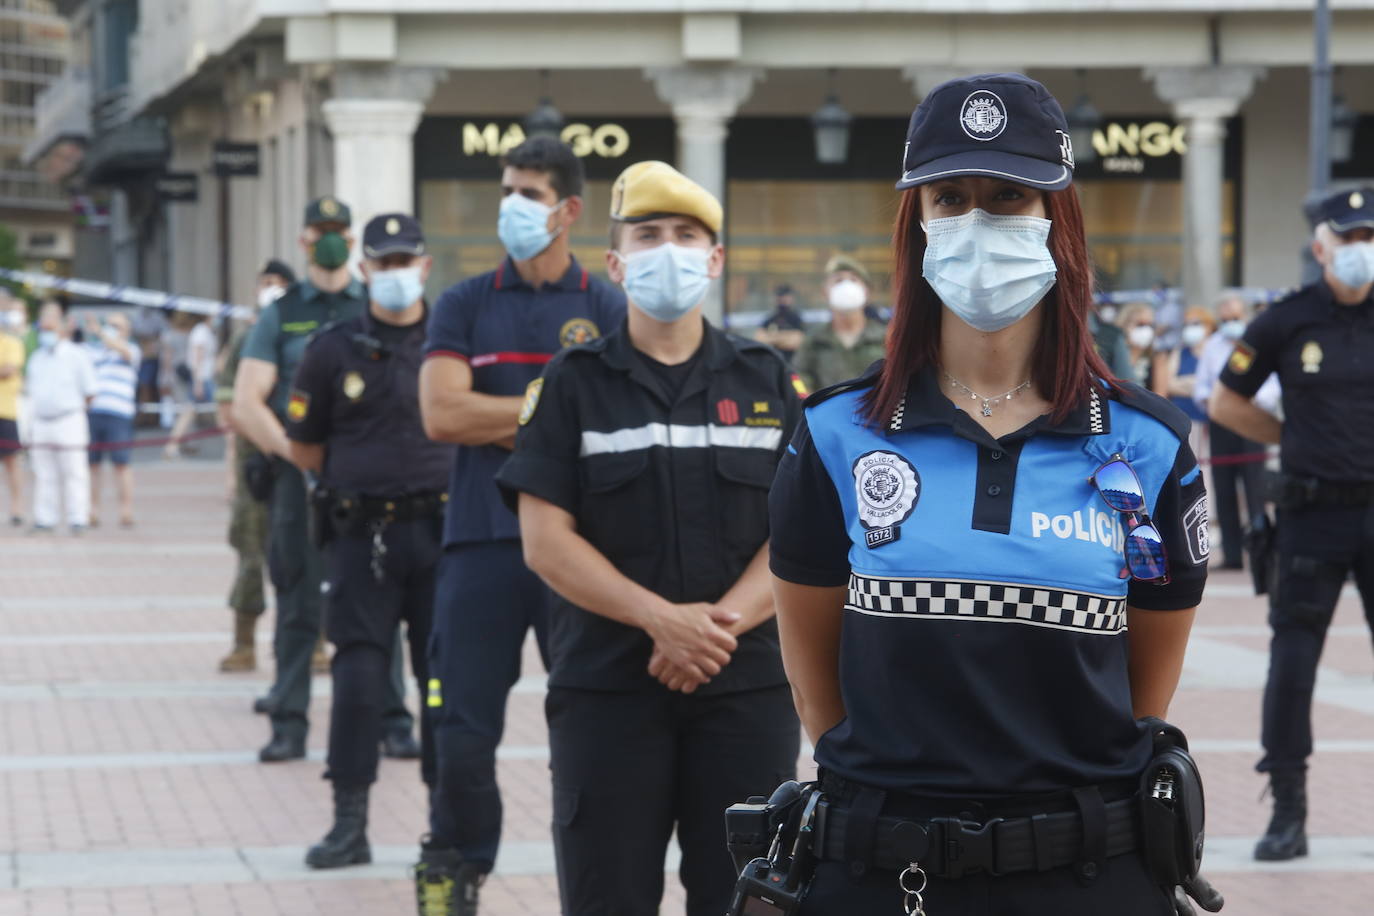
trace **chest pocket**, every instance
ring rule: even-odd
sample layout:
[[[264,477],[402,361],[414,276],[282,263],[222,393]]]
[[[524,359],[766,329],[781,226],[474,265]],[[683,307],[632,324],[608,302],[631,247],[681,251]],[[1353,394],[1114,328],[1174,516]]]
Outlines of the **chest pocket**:
[[[768,496],[776,471],[776,459],[772,451],[756,448],[721,448],[716,451],[715,468],[718,479],[719,504],[717,508],[722,541],[732,553],[756,551],[768,537]]]
[[[578,519],[580,533],[613,559],[652,553],[660,546],[655,521],[664,513],[654,489],[654,475],[650,472],[648,450],[641,449],[632,452],[593,456],[582,461],[579,471],[582,485],[582,501]]]

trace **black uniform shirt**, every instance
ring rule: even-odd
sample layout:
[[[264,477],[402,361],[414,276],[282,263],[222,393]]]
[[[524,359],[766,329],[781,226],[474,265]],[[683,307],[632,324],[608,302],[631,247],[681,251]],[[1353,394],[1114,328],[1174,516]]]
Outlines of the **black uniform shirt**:
[[[286,433],[294,441],[327,444],[322,481],[334,490],[371,496],[389,496],[445,490],[455,447],[426,438],[419,411],[418,378],[425,341],[425,319],[400,332],[367,314],[325,327],[309,341],[296,374],[287,407]]]
[[[1354,306],[1338,305],[1325,282],[1318,282],[1283,298],[1253,320],[1220,375],[1220,382],[1245,397],[1253,397],[1272,372],[1279,373],[1284,408],[1281,459],[1285,472],[1337,482],[1374,482],[1374,300]]]
[[[496,477],[512,507],[519,491],[531,493],[572,513],[580,533],[630,579],[674,603],[717,601],[735,584],[769,536],[767,497],[777,464],[800,414],[801,402],[786,364],[772,348],[729,336],[708,324],[697,363],[671,403],[664,399],[662,380],[638,356],[624,327],[604,339],[560,353],[531,386],[515,451]],[[653,645],[646,632],[560,601],[550,622],[551,685],[589,689],[628,690],[656,684],[646,671]],[[722,694],[785,683],[775,622],[770,620],[741,636],[731,662],[697,693]]]

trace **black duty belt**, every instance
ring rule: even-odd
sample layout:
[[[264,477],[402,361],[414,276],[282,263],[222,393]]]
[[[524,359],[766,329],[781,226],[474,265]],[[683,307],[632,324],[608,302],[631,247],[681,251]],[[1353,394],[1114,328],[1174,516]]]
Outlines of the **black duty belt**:
[[[1286,474],[1281,477],[1278,496],[1278,504],[1285,508],[1301,508],[1311,506],[1347,506],[1354,507],[1367,505],[1374,501],[1374,482],[1342,482]]]
[[[434,517],[442,512],[448,500],[448,493],[441,491],[428,491],[420,493],[391,497],[378,497],[356,494],[339,493],[333,495],[334,509],[342,519],[351,522],[365,522],[376,521],[401,522]]]
[[[902,870],[915,861],[931,877],[955,879],[976,870],[995,875],[1029,871],[1046,871],[1074,864],[1082,858],[1084,842],[1083,818],[1078,810],[1013,818],[993,818],[981,823],[950,817],[923,819],[880,817],[876,819],[873,843],[866,864],[881,870]],[[1106,803],[1105,854],[1108,859],[1137,849],[1138,803],[1133,797]],[[822,802],[817,811],[815,849],[822,860],[846,862],[846,831],[851,818],[849,810]]]

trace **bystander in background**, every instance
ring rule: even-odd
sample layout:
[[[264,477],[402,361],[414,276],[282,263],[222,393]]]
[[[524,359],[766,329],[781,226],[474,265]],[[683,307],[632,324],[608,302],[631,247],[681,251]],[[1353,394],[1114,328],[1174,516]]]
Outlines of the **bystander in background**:
[[[886,325],[867,316],[870,298],[870,276],[865,267],[853,257],[841,254],[832,257],[826,266],[823,286],[831,313],[830,322],[808,332],[792,364],[811,391],[862,375],[867,368],[883,357],[886,337]]]
[[[137,409],[136,398],[140,351],[131,339],[131,323],[126,313],[116,312],[107,317],[102,325],[93,313],[87,315],[85,339],[96,372],[96,392],[89,409],[90,449],[89,453],[91,498],[90,525],[99,525],[101,503],[101,466],[108,456],[117,487],[120,527],[133,527],[133,477],[130,462],[135,417]]]
[[[788,284],[784,283],[775,288],[775,309],[765,317],[754,335],[754,339],[772,346],[780,352],[790,362],[804,341],[804,320],[797,306],[795,290]]]
[[[78,535],[88,526],[90,491],[86,449],[90,441],[86,410],[96,391],[95,371],[85,350],[64,337],[65,324],[61,308],[55,301],[47,301],[39,310],[38,347],[29,358],[26,373],[26,385],[31,411],[31,462],[35,477],[32,532],[44,533],[53,531],[63,513],[73,535]]]
[[[1129,357],[1130,375],[1123,378],[1151,389],[1152,372],[1155,315],[1153,307],[1144,303],[1132,303],[1121,310],[1117,323],[1125,334]]]
[[[7,296],[0,304],[0,459],[9,494],[10,526],[19,527],[24,524],[23,503],[23,479],[20,465],[19,401],[22,385],[26,351],[22,337],[27,323],[22,301]]]

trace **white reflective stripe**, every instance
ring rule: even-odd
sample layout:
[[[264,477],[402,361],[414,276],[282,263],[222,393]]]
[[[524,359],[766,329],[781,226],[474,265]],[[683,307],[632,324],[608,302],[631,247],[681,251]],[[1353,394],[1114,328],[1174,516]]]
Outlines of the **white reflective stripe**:
[[[600,454],[629,452],[657,446],[677,448],[696,448],[712,446],[776,450],[781,443],[782,429],[775,427],[694,426],[651,423],[641,427],[621,429],[611,432],[583,431],[580,452],[582,457]]]

